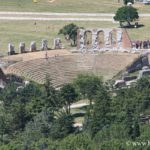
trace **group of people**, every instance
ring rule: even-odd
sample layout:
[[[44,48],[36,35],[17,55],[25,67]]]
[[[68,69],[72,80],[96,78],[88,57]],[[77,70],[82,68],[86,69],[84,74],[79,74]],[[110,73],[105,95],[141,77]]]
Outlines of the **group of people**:
[[[132,41],[132,47],[138,49],[150,49],[150,41],[148,40],[141,41],[137,40],[139,41]]]

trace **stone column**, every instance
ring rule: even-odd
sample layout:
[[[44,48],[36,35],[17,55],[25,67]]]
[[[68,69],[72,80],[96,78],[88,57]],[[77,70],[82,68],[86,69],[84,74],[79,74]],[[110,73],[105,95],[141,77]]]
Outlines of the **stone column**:
[[[36,42],[34,41],[32,41],[30,45],[30,51],[33,52],[37,50],[36,47]]]
[[[20,42],[19,47],[20,54],[21,53],[25,53],[26,52],[25,47],[25,43],[24,42]]]
[[[42,43],[41,50],[48,50],[48,41],[46,39],[42,39]]]
[[[98,50],[98,44],[97,40],[98,38],[97,34],[97,30],[93,30],[92,35],[92,50]]]
[[[15,49],[13,44],[9,43],[8,46],[8,55],[11,55],[15,54]]]
[[[105,48],[109,48],[110,46],[109,38],[110,32],[110,30],[104,30],[104,38],[105,44]]]
[[[119,51],[122,47],[122,30],[117,30],[117,48]]]
[[[54,49],[62,49],[62,43],[60,39],[61,38],[55,38],[54,41]]]

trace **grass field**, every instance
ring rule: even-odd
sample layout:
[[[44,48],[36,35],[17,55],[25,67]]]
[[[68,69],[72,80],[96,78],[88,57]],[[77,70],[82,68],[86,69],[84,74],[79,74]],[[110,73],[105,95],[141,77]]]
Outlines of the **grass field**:
[[[0,53],[5,54],[7,53],[7,49],[8,43],[12,42],[15,46],[16,50],[18,49],[19,42],[23,42],[22,41],[26,43],[26,46],[28,49],[31,41],[36,41],[37,43],[37,47],[40,48],[42,39],[47,39],[49,43],[49,47],[52,47],[53,45],[53,39],[56,37],[61,37],[62,40],[65,45],[66,49],[67,48],[69,47],[69,43],[66,43],[66,42],[63,37],[64,36],[57,35],[60,28],[61,28],[65,25],[72,22],[62,21],[38,21],[36,26],[34,25],[34,21],[1,21],[0,24]],[[144,18],[139,22],[145,26],[137,29],[128,29],[128,32],[132,40],[138,39],[142,40],[144,39],[148,39],[150,34],[150,23],[148,18]],[[73,22],[76,24],[81,27],[88,28],[115,28],[120,26],[111,22]]]
[[[16,49],[18,49],[19,42],[23,41],[24,42],[26,43],[26,46],[28,49],[31,41],[36,41],[38,49],[41,45],[41,41],[43,38],[48,40],[49,44],[49,48],[53,46],[53,39],[56,37],[61,37],[62,40],[65,45],[65,46],[67,49],[69,44],[70,46],[70,43],[66,43],[66,42],[63,37],[63,36],[58,35],[59,29],[63,27],[65,25],[72,22],[60,21],[38,21],[36,26],[34,25],[34,21],[1,21],[0,24],[0,52],[4,54],[5,53],[6,55],[7,51],[7,46],[9,42],[12,42],[15,46]],[[73,22],[76,24],[82,27],[89,28],[100,28],[116,27],[116,24],[115,24],[108,22]]]
[[[122,6],[122,4],[117,2],[119,1],[117,0],[93,0],[95,1],[87,0],[54,0],[53,4],[49,2],[52,0],[37,0],[38,3],[33,3],[33,0],[0,0],[0,11],[29,11],[48,12],[83,12],[108,13],[115,12],[118,7]],[[135,7],[139,9],[140,12],[145,12],[149,13],[150,11],[150,6],[146,6],[140,3],[141,4],[135,4]]]

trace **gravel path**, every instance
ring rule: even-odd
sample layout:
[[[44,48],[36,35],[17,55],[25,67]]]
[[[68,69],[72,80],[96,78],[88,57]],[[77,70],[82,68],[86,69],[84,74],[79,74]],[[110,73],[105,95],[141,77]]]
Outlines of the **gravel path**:
[[[113,22],[114,21],[113,18],[114,14],[110,13],[49,13],[41,12],[43,13],[37,12],[0,12],[0,20],[32,20],[55,21],[109,21]],[[150,17],[150,14],[141,14],[138,16],[143,17]]]

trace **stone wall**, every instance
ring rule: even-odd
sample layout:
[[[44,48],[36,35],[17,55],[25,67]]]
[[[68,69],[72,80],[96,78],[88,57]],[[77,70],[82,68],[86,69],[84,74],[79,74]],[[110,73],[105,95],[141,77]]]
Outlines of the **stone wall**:
[[[126,49],[130,50],[132,47],[131,41],[128,35],[126,30],[118,29],[85,29],[80,29],[78,30],[77,39],[77,49],[81,51],[82,53],[85,50],[91,50],[95,51],[95,50],[99,51],[104,50],[118,50],[116,51],[122,50],[126,50]],[[103,42],[99,40],[99,33],[102,32],[104,36],[102,37],[104,42],[103,45],[103,47],[100,47],[99,43]],[[91,41],[87,41],[87,33],[90,33],[91,35]],[[91,46],[89,47],[87,46],[89,42],[90,44],[91,42]]]

